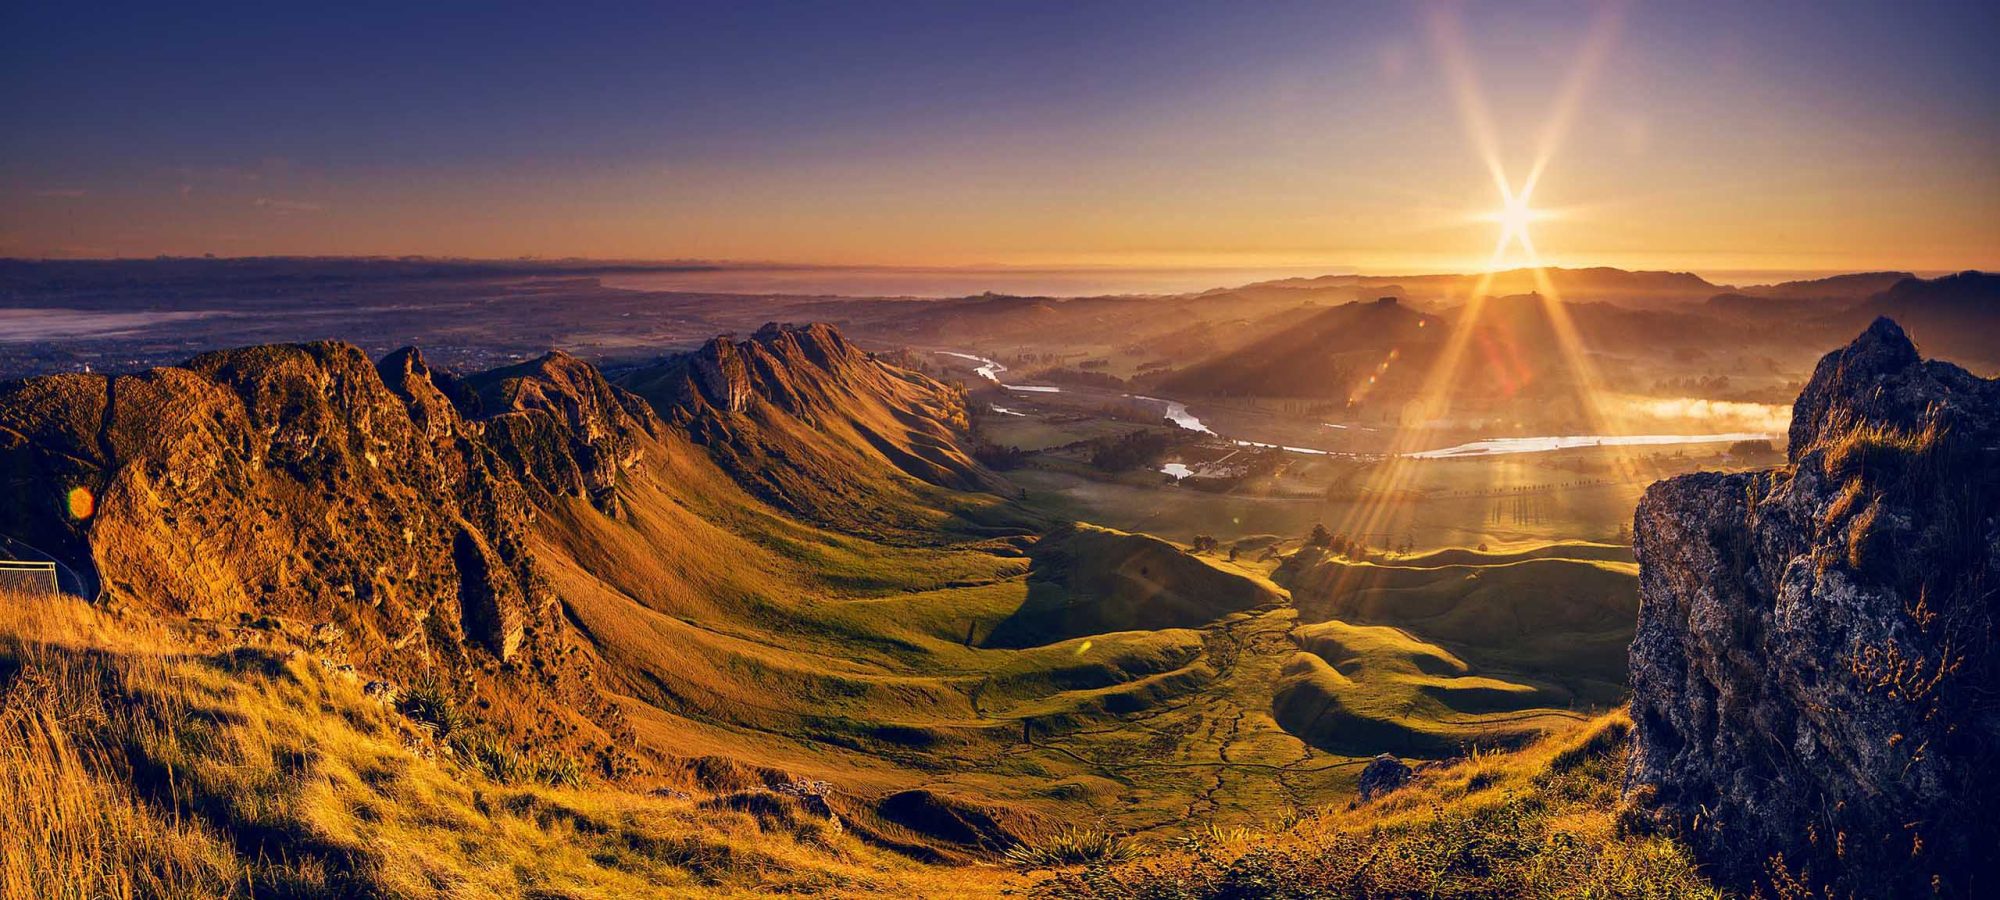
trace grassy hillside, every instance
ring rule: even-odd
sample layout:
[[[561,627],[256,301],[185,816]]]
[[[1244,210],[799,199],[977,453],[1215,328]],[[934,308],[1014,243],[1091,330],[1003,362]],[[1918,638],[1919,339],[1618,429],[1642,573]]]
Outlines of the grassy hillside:
[[[1452,550],[1382,562],[1354,562],[1309,549],[1289,558],[1274,576],[1290,589],[1304,620],[1326,619],[1402,628],[1436,642],[1483,669],[1533,684],[1555,705],[1609,705],[1621,699],[1625,677],[1625,648],[1630,640],[1637,610],[1637,564],[1618,560],[1630,550],[1595,544],[1557,544],[1500,553]]]
[[[1560,709],[1567,699],[1554,689],[1471,673],[1470,666],[1448,651],[1390,627],[1353,626],[1338,620],[1300,627],[1293,635],[1304,648],[1286,668],[1276,699],[1277,718],[1289,730],[1320,748],[1356,756],[1387,752],[1411,756],[1444,756],[1467,744],[1515,743],[1540,733],[1545,718],[1575,716]]]
[[[370,692],[351,670],[298,645],[282,626],[189,631],[111,617],[71,599],[0,596],[0,795],[0,895],[15,897],[258,896],[745,896],[770,892],[989,897],[1013,878],[996,868],[928,868],[842,827],[842,809],[808,785],[763,780],[756,772],[738,771],[734,790],[700,789],[690,772],[648,791],[612,787],[593,777],[580,759],[522,755],[438,701],[434,686],[395,697]]]
[[[283,624],[199,631],[110,616],[71,599],[0,596],[0,790],[0,893],[9,896],[339,896],[732,897],[789,893],[826,896],[1095,898],[1368,895],[1480,896],[1708,896],[1677,844],[1626,831],[1615,813],[1625,722],[1620,715],[1568,726],[1519,753],[1486,753],[1420,771],[1416,784],[1364,806],[1267,804],[1240,825],[1204,825],[1169,835],[1130,837],[1094,825],[1024,825],[1011,853],[990,852],[985,863],[926,862],[908,822],[935,831],[958,829],[969,844],[1001,823],[950,790],[904,791],[886,813],[862,811],[821,783],[710,758],[661,775],[651,789],[602,781],[576,760],[520,755],[438,701],[428,685],[394,698],[369,689],[350,670],[298,643]]]
[[[88,895],[316,894],[606,896],[776,892],[978,897],[1028,883],[998,865],[1118,855],[1347,802],[1376,752],[1445,759],[1477,747],[1518,746],[1617,702],[1622,669],[1611,648],[1630,634],[1631,565],[1614,546],[1572,543],[1343,561],[1314,548],[1284,559],[1192,550],[1155,536],[1088,525],[1025,504],[955,447],[963,396],[943,385],[882,363],[817,327],[770,330],[630,374],[643,399],[560,354],[463,381],[432,373],[413,352],[372,364],[350,347],[258,348],[130,381],[26,383],[7,407],[20,437],[0,457],[39,484],[89,484],[104,501],[87,517],[31,506],[15,512],[34,531],[79,544],[110,587],[101,601],[0,600],[0,675],[15,836],[6,886],[53,878]],[[90,413],[59,428],[35,418],[69,404]]]
[[[1669,839],[1635,832],[1618,813],[1629,718],[1616,713],[1569,728],[1519,752],[1478,755],[1419,772],[1415,783],[1367,804],[1313,811],[1253,828],[1210,829],[1135,859],[1064,869],[1037,884],[1031,894],[1044,900],[1221,900],[1225,898],[1383,897],[1472,898],[1558,897],[1699,898],[1720,896],[1701,876],[1682,846]]]

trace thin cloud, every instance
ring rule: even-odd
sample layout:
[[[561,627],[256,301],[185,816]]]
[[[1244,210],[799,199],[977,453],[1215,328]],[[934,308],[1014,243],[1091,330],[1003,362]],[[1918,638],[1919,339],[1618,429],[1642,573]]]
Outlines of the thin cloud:
[[[325,208],[320,204],[310,202],[260,197],[253,201],[254,206],[261,209],[266,209],[279,213],[312,212],[320,212]]]
[[[51,198],[80,198],[89,195],[86,189],[63,188],[61,189],[47,189],[35,191],[34,195],[38,197]]]

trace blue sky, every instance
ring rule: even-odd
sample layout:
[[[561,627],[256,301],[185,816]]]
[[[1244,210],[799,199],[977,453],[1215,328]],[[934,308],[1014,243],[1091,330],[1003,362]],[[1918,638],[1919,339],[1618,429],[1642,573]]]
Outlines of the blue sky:
[[[1709,260],[1823,267],[1995,265],[2000,238],[2000,74],[1996,5],[1927,3],[1472,3],[1008,3],[780,4],[9,4],[0,27],[0,102],[10,126],[0,138],[0,253],[74,255],[285,252],[706,257],[921,264],[1273,262],[1376,266],[1475,259],[1487,249],[1476,211],[1497,201],[1444,72],[1436,21],[1455,22],[1513,178],[1528,167],[1552,104],[1594,28],[1613,34],[1536,196],[1558,216],[1538,242],[1561,261]]]

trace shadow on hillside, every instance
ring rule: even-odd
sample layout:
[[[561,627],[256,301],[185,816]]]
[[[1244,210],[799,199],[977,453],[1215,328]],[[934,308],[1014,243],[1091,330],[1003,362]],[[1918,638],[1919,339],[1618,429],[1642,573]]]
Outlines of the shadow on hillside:
[[[972,638],[981,647],[1016,649],[1109,632],[1200,627],[1232,613],[1278,605],[1283,596],[1259,582],[1210,564],[1158,538],[1069,523],[1050,532],[1029,548],[1028,596],[1019,608],[985,635]]]

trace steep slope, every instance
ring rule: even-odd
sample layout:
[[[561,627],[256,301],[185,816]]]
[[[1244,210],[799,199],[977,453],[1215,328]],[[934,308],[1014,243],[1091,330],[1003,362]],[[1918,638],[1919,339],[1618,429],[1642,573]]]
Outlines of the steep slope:
[[[998,483],[955,446],[951,429],[965,425],[965,397],[947,385],[873,359],[827,325],[781,326],[773,322],[740,343],[719,337],[698,350],[624,375],[619,383],[652,403],[668,421],[706,448],[739,483],[761,498],[787,511],[855,531],[882,527],[882,513],[936,504],[884,502],[896,498],[917,499],[910,483],[887,475],[897,471],[924,483],[961,491],[993,490]],[[904,525],[933,524],[902,515],[891,522]]]
[[[781,773],[713,761],[706,768],[713,790],[688,783],[649,792],[598,781],[581,758],[555,749],[527,752],[469,727],[409,718],[351,671],[322,664],[311,649],[267,631],[253,641],[155,618],[110,614],[73,598],[0,595],[0,858],[0,897],[646,897],[845,896],[1002,897],[1020,878],[996,869],[928,866],[866,834],[847,800]]]
[[[531,490],[539,506],[547,506],[558,497],[584,497],[603,512],[618,515],[617,489],[621,473],[640,462],[642,438],[661,436],[661,421],[641,399],[611,386],[592,366],[562,352],[553,352],[534,361],[477,374],[462,383],[474,395],[466,404],[482,421],[485,439]],[[397,355],[384,362],[385,367],[397,364]],[[413,372],[409,381],[421,381]]]
[[[1629,784],[1728,881],[1825,884],[1834,894],[1984,896],[1996,888],[1995,746],[2000,746],[2000,616],[1995,615],[1995,586],[2000,584],[2000,382],[1979,379],[1948,363],[1922,360],[1900,326],[1880,318],[1849,346],[1824,357],[1794,408],[1788,466],[1777,471],[1689,475],[1654,485],[1638,506],[1635,527],[1642,605],[1631,653],[1635,738]]]
[[[996,496],[958,488],[992,483],[951,442],[956,392],[858,353],[829,328],[767,328],[747,343],[725,342],[631,376],[652,400],[607,383],[591,366],[560,354],[460,379],[435,370],[411,350],[371,364],[352,346],[319,344],[233,350],[137,376],[37,379],[0,387],[0,469],[31,503],[7,506],[0,529],[102,575],[107,605],[188,629],[189,646],[223,655],[237,641],[370,683],[423,736],[420,751],[474,759],[574,760],[584,780],[762,808],[737,794],[811,781],[850,835],[927,860],[989,857],[1054,822],[1089,812],[1130,829],[1185,829],[1193,797],[1205,819],[1248,820],[1270,804],[1341,795],[1353,780],[1271,723],[1267,712],[1287,609],[1263,581],[1148,537],[1082,529],[1055,531]],[[1154,747],[1143,760],[1125,751],[1134,738]]]
[[[766,616],[830,570],[804,572],[786,553],[841,541],[771,515],[732,485],[731,477],[834,519],[938,524],[955,508],[991,507],[968,494],[934,502],[921,476],[967,488],[991,479],[956,450],[949,430],[963,408],[943,385],[872,361],[824,326],[765,330],[747,349],[724,343],[673,371],[715,373],[661,404],[671,426],[644,399],[608,384],[594,368],[562,353],[459,380],[431,369],[413,349],[373,364],[348,345],[314,344],[224,351],[140,375],[42,378],[0,386],[0,469],[24,501],[0,509],[0,531],[100,576],[108,604],[216,622],[270,618],[315,635],[321,648],[379,677],[405,683],[446,673],[468,685],[496,721],[520,731],[607,747],[630,745],[621,719],[593,687],[585,659],[616,651],[600,641],[579,657],[567,622],[593,587],[679,615]],[[975,578],[995,563],[946,566],[926,558],[913,572]]]
[[[477,672],[495,715],[543,738],[608,746],[624,726],[590,686],[588,668],[561,664],[571,652],[556,596],[530,556],[528,530],[536,496],[583,495],[617,471],[611,446],[644,433],[649,423],[620,408],[603,415],[586,436],[546,409],[524,404],[501,408],[488,420],[465,419],[414,351],[399,352],[377,367],[350,345],[322,343],[245,349],[200,355],[183,366],[127,376],[66,376],[0,385],[0,471],[22,501],[0,509],[0,531],[97,574],[108,605],[217,623],[269,621],[311,634],[314,644],[379,676],[407,682],[451,672],[451,680]],[[545,381],[549,395],[568,387]],[[540,375],[523,373],[523,389]]]

